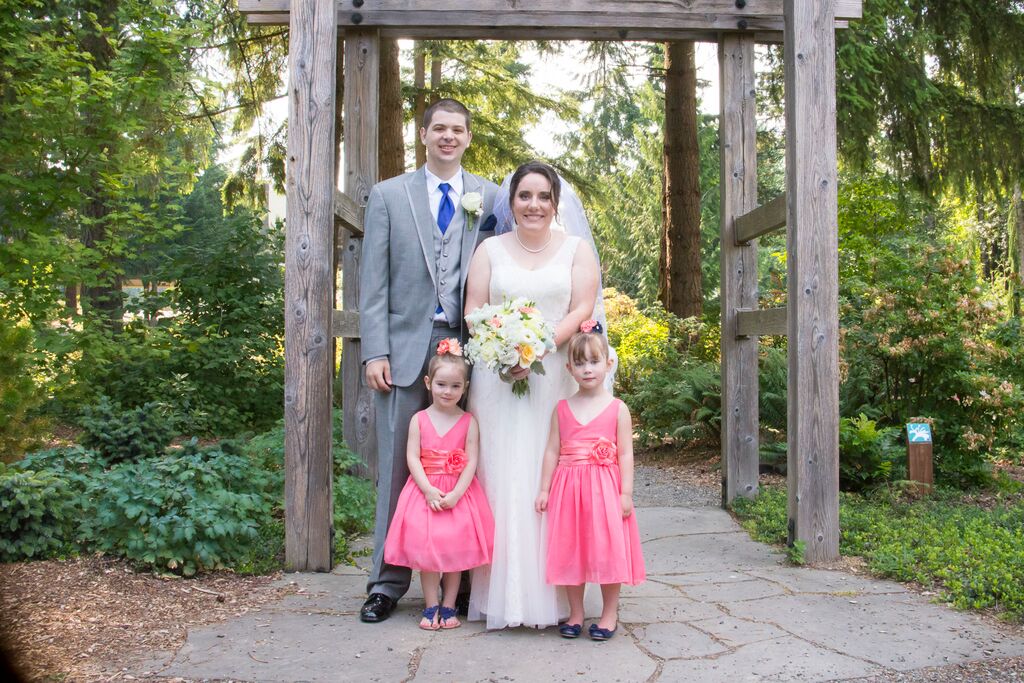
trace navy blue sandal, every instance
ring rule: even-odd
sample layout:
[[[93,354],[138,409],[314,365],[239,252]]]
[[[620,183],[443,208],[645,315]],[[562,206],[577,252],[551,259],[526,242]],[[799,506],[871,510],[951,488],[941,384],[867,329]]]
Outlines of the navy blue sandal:
[[[462,624],[457,617],[457,608],[451,608],[441,605],[440,610],[439,624],[440,628],[446,630],[460,627]]]
[[[572,639],[577,638],[581,633],[583,628],[582,624],[570,624],[566,623],[561,625],[558,630],[560,635],[565,638]]]
[[[592,640],[597,641],[606,641],[611,639],[617,631],[617,627],[613,629],[607,629],[599,628],[596,623],[590,625],[589,630],[589,635]]]
[[[422,613],[423,620],[421,620],[419,628],[424,630],[433,631],[440,629],[440,624],[437,619],[438,613],[440,606],[435,604],[434,606],[425,608]],[[429,625],[424,625],[425,620]]]

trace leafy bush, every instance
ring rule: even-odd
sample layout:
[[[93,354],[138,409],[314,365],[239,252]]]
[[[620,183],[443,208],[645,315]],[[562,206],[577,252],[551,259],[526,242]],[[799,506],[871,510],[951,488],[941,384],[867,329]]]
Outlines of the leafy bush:
[[[849,493],[840,495],[840,549],[843,554],[864,556],[871,570],[881,575],[941,589],[944,598],[959,608],[980,609],[998,607],[1017,620],[1024,619],[1024,586],[1019,579],[1024,573],[1024,501],[1018,491],[1010,495],[997,494],[995,507],[986,509],[941,493],[933,498],[913,501],[887,489],[879,489],[870,497]],[[786,490],[779,487],[764,487],[756,500],[737,498],[733,505],[744,526],[757,540],[778,544],[786,542]]]
[[[60,477],[45,470],[39,472],[9,468],[0,462],[0,562],[47,558],[67,551],[72,545],[76,515]]]
[[[82,445],[94,450],[108,462],[113,463],[156,457],[162,453],[176,433],[174,418],[168,414],[166,406],[156,403],[147,403],[139,407],[126,410],[113,403],[106,397],[102,397],[96,405],[85,408],[79,422],[84,430],[80,438]]]
[[[661,309],[657,309],[650,315],[641,312],[633,298],[607,287],[604,292],[604,301],[608,327],[607,331],[609,342],[615,349],[618,356],[618,367],[616,375],[617,388],[624,393],[629,393],[659,365],[664,363],[674,348],[670,337],[671,327],[670,323],[671,317]]]
[[[623,393],[622,397],[633,413],[639,441],[642,445],[649,445],[665,438],[701,438],[717,442],[720,436],[721,422],[721,392],[718,368],[709,363],[680,358],[673,353],[671,361],[649,375],[631,393]]]
[[[279,493],[271,488],[273,479],[228,441],[216,447],[198,448],[193,441],[179,454],[115,465],[101,478],[91,483],[86,492],[89,501],[83,521],[83,534],[91,547],[106,553],[122,556],[146,566],[177,572],[190,576],[203,569],[215,569],[231,566],[245,556],[257,540],[259,527],[267,522]]]
[[[370,531],[373,527],[375,515],[376,493],[373,483],[366,479],[352,474],[355,468],[361,464],[361,459],[342,442],[338,441],[337,434],[333,449],[334,463],[333,498],[333,521],[335,532],[335,552],[337,557],[343,557],[347,552],[347,537]],[[337,426],[340,430],[340,422],[336,422]]]
[[[280,418],[283,389],[283,265],[281,255],[282,225],[265,226],[251,210],[240,208],[225,216],[219,191],[226,172],[217,166],[205,173],[183,205],[182,228],[160,242],[161,253],[147,252],[146,274],[151,280],[174,283],[174,287],[164,292],[146,292],[136,304],[149,316],[128,321],[118,333],[95,327],[64,330],[55,363],[68,370],[57,395],[66,404],[89,404],[104,395],[128,409],[159,401],[173,408],[182,433],[232,436],[253,428],[264,429]],[[175,316],[156,319],[158,311],[174,310]]]
[[[79,447],[36,452],[7,469],[0,468],[0,560],[7,561],[36,558],[85,548],[123,557],[161,572],[176,572],[188,576],[206,569],[232,567],[245,572],[264,573],[280,569],[284,550],[284,428],[280,425],[240,446],[231,441],[200,449],[195,439],[184,447],[164,454],[110,464],[105,456]],[[361,461],[341,441],[340,411],[334,412],[334,499],[335,557],[347,557],[350,536],[372,529],[376,494],[372,483],[353,473]]]
[[[859,491],[881,482],[890,481],[896,478],[902,478],[903,451],[897,446],[898,428],[892,427],[879,429],[876,421],[869,419],[862,414],[855,418],[841,417],[839,429],[839,453],[840,482],[843,490]]]
[[[990,479],[985,466],[988,453],[1018,449],[1024,433],[1024,392],[1007,375],[1010,353],[994,341],[1000,335],[995,304],[987,299],[968,260],[958,258],[951,247],[937,247],[915,241],[891,238],[882,250],[875,245],[856,243],[840,252],[844,271],[852,276],[842,279],[842,373],[845,379],[841,387],[842,414],[862,413],[887,425],[900,425],[920,415],[933,423],[937,480],[960,486],[976,485]]]
[[[44,392],[34,379],[35,367],[33,343],[34,334],[27,322],[13,319],[10,309],[0,298],[0,461],[12,460],[31,444],[42,427],[42,421],[32,413],[42,404],[45,397]]]

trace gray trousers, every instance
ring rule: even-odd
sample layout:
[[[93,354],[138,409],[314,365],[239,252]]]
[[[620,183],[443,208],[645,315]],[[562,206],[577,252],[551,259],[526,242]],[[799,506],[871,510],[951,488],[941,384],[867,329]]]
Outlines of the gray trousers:
[[[459,336],[459,329],[435,323],[428,352],[424,355],[423,368],[417,380],[409,387],[393,387],[389,393],[377,392],[375,398],[378,458],[377,500],[374,539],[373,567],[368,577],[367,593],[382,593],[395,600],[401,598],[409,589],[412,569],[388,564],[384,560],[384,545],[388,529],[394,515],[399,495],[409,476],[406,456],[409,423],[413,415],[429,404],[429,394],[422,379],[426,372],[427,363],[442,339]]]

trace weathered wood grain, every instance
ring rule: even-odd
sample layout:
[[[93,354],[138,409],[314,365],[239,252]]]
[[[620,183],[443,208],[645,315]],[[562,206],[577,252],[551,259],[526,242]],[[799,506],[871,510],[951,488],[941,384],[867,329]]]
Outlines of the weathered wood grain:
[[[742,244],[782,228],[786,225],[787,210],[785,193],[784,192],[767,203],[758,207],[747,213],[736,217],[736,240]]]
[[[336,188],[334,198],[334,213],[336,222],[345,230],[355,237],[359,238],[363,237],[363,207],[359,205],[347,195]]]
[[[721,116],[720,122],[721,262],[721,340],[723,504],[728,504],[737,496],[753,497],[758,492],[758,445],[759,423],[758,396],[758,339],[737,337],[737,309],[756,309],[758,300],[756,240],[743,245],[737,242],[735,216],[748,213],[757,203],[754,44],[753,36],[723,35],[719,46]]]
[[[368,200],[370,188],[378,181],[378,137],[380,41],[376,29],[359,29],[346,32],[345,54],[346,82],[345,118],[346,122],[344,183],[345,193],[359,207],[360,215]],[[345,441],[350,449],[362,458],[366,472],[375,481],[377,471],[375,417],[372,391],[365,386],[360,358],[360,340],[356,337],[346,337],[343,342],[342,363],[342,399]],[[343,248],[343,309],[350,314],[358,316],[359,274],[362,239],[347,232]]]
[[[933,461],[933,443],[907,443],[908,467],[908,477],[911,482],[917,482],[915,488],[922,493],[928,492],[934,484]]]
[[[762,309],[751,310],[741,309],[736,312],[737,319],[736,334],[739,337],[774,336],[784,336],[788,334],[787,319],[787,308],[781,306],[780,308]]]
[[[789,336],[788,445],[788,509],[792,541],[805,542],[805,559],[812,564],[838,558],[839,527],[838,512],[838,262],[835,67],[835,37],[832,25],[834,0],[785,0],[785,84],[787,146],[786,153]]]
[[[286,513],[285,536],[286,567],[291,570],[331,571],[332,486],[331,365],[332,352],[331,315],[334,159],[334,78],[336,26],[334,0],[295,0],[290,24],[289,87],[289,117],[286,170],[287,194],[285,262],[285,491]]]
[[[380,38],[426,40],[435,39],[492,40],[574,40],[597,41],[635,41],[662,42],[680,40],[691,40],[701,42],[717,42],[723,30],[708,28],[669,28],[657,26],[645,28],[601,27],[571,27],[507,26],[498,28],[486,26],[380,26]],[[742,31],[736,26],[732,30],[753,34],[758,44],[781,44],[783,40],[782,21],[773,21],[771,30],[755,29],[752,25]],[[268,14],[246,14],[248,23],[266,25],[288,25],[288,12]],[[836,29],[846,29],[849,21],[836,21]],[[338,28],[344,33],[345,26]]]
[[[359,327],[359,316],[358,311],[342,310],[334,310],[332,314],[332,328],[334,337],[338,337],[356,339],[360,338]]]
[[[629,25],[653,27],[661,23],[687,17],[706,21],[708,17],[726,17],[732,20],[770,18],[781,22],[783,15],[783,0],[750,0],[740,9],[734,0],[645,0],[641,2],[625,2],[619,0],[422,0],[337,0],[337,12],[350,15],[346,23],[364,26],[392,25],[454,26],[483,25],[495,26],[512,25],[560,26],[585,27],[595,25],[612,25],[626,16]],[[238,7],[243,14],[276,14],[289,11],[290,0],[238,0]],[[858,19],[862,17],[862,0],[835,0],[835,17],[841,19]],[[358,23],[352,15],[359,15]]]

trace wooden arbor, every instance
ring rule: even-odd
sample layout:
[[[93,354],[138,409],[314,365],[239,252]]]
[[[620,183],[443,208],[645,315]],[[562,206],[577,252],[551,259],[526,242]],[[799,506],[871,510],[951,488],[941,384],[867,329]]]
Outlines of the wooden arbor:
[[[292,570],[331,570],[331,338],[342,336],[345,440],[371,464],[374,456],[372,402],[360,380],[357,302],[362,209],[377,179],[379,37],[471,39],[697,40],[718,42],[721,79],[722,424],[723,502],[758,493],[758,335],[789,335],[788,491],[789,540],[803,542],[809,563],[838,557],[838,303],[835,96],[835,30],[861,15],[861,0],[648,0],[642,3],[600,0],[238,0],[250,22],[290,24],[286,269],[286,563]],[[758,42],[784,42],[787,140],[785,195],[757,207],[754,46]],[[756,237],[787,225],[788,309],[758,310]],[[334,187],[334,87],[338,30],[345,41],[345,116],[344,195]],[[335,220],[345,226],[343,311],[332,311],[331,245]]]

